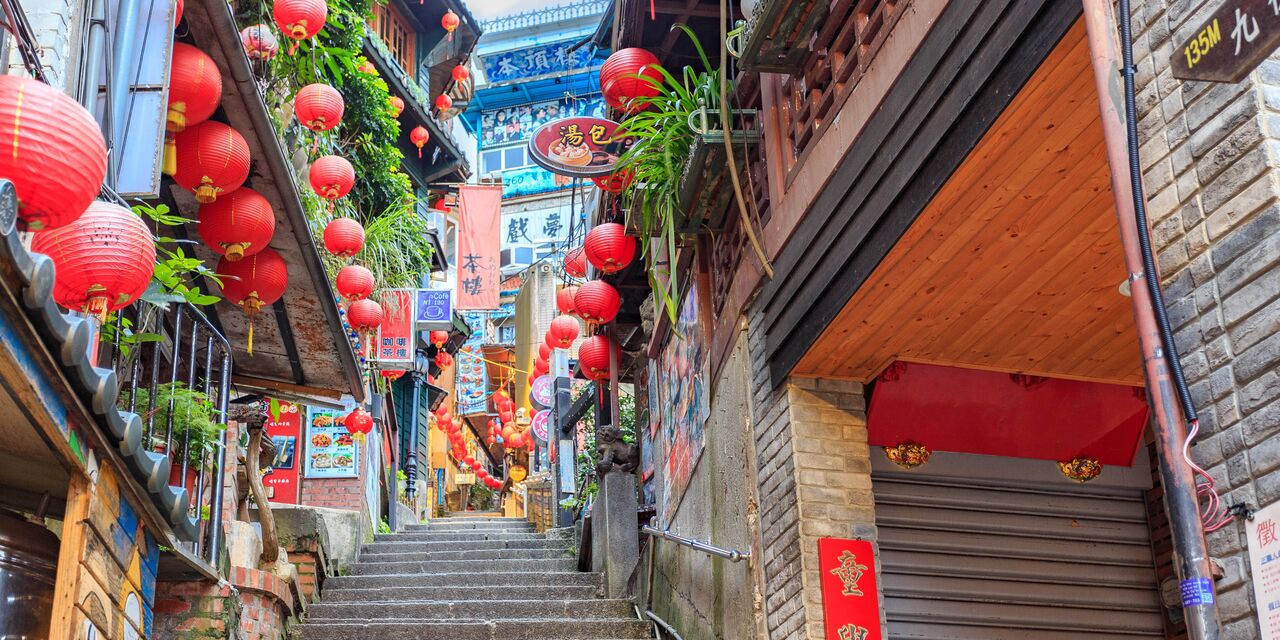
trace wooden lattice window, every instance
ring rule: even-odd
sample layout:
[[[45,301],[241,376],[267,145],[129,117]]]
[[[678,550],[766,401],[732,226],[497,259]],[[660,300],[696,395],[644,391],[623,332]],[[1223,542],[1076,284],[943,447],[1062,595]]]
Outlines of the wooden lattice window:
[[[369,25],[386,46],[403,71],[411,78],[416,79],[416,35],[400,12],[389,4],[373,3],[373,17]]]

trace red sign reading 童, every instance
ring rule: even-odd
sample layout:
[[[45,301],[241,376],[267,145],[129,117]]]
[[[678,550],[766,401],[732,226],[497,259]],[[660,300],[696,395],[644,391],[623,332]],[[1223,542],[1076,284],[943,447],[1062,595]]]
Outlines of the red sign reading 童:
[[[883,640],[875,566],[875,553],[871,541],[828,538],[818,539],[819,564],[826,640]]]

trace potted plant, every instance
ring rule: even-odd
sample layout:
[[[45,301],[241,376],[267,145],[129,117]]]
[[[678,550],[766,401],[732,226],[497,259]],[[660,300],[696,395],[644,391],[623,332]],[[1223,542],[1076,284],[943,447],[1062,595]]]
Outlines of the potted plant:
[[[167,452],[168,444],[172,443],[173,453],[180,454],[186,441],[187,461],[187,478],[181,478],[181,459],[176,455],[171,456],[172,465],[169,485],[181,485],[194,492],[198,470],[204,465],[207,454],[213,451],[221,432],[226,427],[215,420],[216,408],[204,392],[188,388],[182,381],[157,385],[155,389],[154,409],[149,409],[152,403],[151,390],[144,388],[138,388],[136,404],[144,421],[153,420],[154,427],[148,444],[153,451]],[[168,438],[167,428],[172,423],[172,437]]]

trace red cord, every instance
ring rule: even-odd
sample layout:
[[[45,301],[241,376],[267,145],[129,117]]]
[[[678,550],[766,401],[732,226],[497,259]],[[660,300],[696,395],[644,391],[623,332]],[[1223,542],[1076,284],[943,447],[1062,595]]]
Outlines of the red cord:
[[[1197,435],[1200,425],[1198,420],[1193,420],[1188,423],[1189,429],[1183,449],[1183,456],[1185,461],[1192,469],[1194,473],[1204,479],[1196,481],[1196,489],[1197,497],[1202,499],[1203,503],[1200,509],[1200,517],[1205,532],[1209,533],[1221,529],[1234,520],[1234,515],[1224,508],[1217,492],[1215,482],[1211,475],[1193,461],[1190,454],[1190,445]]]

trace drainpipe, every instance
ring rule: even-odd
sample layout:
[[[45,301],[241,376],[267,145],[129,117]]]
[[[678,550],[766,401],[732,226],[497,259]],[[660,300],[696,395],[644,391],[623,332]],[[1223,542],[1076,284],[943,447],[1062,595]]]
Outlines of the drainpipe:
[[[110,187],[116,188],[128,121],[126,114],[130,93],[129,75],[131,56],[135,52],[136,26],[138,20],[140,0],[121,0],[118,7],[118,14],[114,33],[111,64],[111,72],[109,76],[108,89],[112,129],[109,139],[112,151],[109,164]]]
[[[411,371],[412,391],[410,407],[408,450],[406,457],[406,495],[411,504],[414,503],[418,461],[419,425],[421,406],[421,392],[423,382],[428,366],[425,362],[425,356],[418,352],[415,357],[415,363]]]
[[[86,44],[83,50],[83,60],[80,71],[80,85],[78,89],[78,97],[81,105],[91,112],[95,111],[98,89],[98,70],[102,65],[102,60],[105,52],[106,30],[106,0],[91,0],[88,18]]]
[[[1146,381],[1155,419],[1154,430],[1166,510],[1169,517],[1177,571],[1183,596],[1185,620],[1191,640],[1218,640],[1220,627],[1213,589],[1213,581],[1193,471],[1182,456],[1187,430],[1180,411],[1169,364],[1156,321],[1151,292],[1144,271],[1134,199],[1136,177],[1131,174],[1127,125],[1124,114],[1125,92],[1121,84],[1121,60],[1116,43],[1117,23],[1110,0],[1083,0],[1085,20],[1100,110],[1115,207],[1131,292],[1131,300],[1143,358]]]

